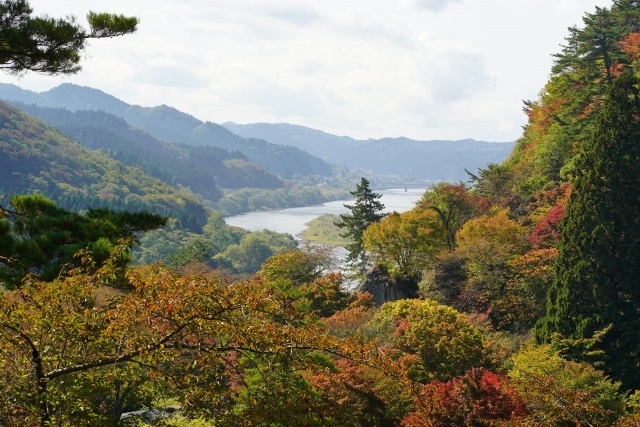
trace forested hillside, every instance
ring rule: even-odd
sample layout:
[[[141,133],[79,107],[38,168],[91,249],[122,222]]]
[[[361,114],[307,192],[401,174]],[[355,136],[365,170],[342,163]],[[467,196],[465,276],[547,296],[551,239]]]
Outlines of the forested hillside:
[[[57,201],[60,206],[75,210],[81,210],[91,207],[105,206],[110,208],[135,211],[146,210],[176,218],[183,227],[197,231],[205,224],[207,216],[205,209],[196,198],[144,173],[138,168],[127,166],[100,152],[87,150],[79,144],[60,134],[57,130],[5,103],[0,103],[0,191],[4,195],[31,193],[42,193]]]
[[[584,28],[573,27],[569,29],[569,34],[559,53],[555,54],[555,64],[551,71],[551,76],[538,99],[525,102],[524,111],[529,119],[523,134],[509,158],[492,176],[509,190],[526,199],[531,197],[539,191],[552,188],[568,179],[573,159],[584,142],[594,132],[594,118],[600,109],[606,92],[615,78],[627,67],[637,71],[640,57],[640,38],[637,32],[637,4],[631,1],[616,1],[612,8],[597,8],[595,12],[587,14],[583,20]],[[486,182],[492,179],[488,175]]]
[[[185,427],[270,426],[517,427],[640,426],[640,18],[639,1],[615,0],[611,6],[586,13],[581,26],[571,28],[540,99],[525,102],[528,122],[509,159],[472,171],[471,182],[439,182],[428,189],[412,211],[383,215],[379,196],[364,177],[352,194],[356,199],[336,225],[349,240],[349,279],[363,286],[351,291],[327,248],[310,245],[298,247],[292,237],[271,232],[248,233],[226,225],[220,212],[212,212],[200,234],[173,227],[153,230],[165,220],[95,211],[80,214],[63,211],[41,196],[12,197],[11,205],[0,205],[0,425],[137,426],[144,422]],[[2,103],[0,174],[3,181],[66,194],[88,193],[115,200],[148,184],[152,200],[167,204],[180,194],[162,191],[164,184],[66,139],[42,123]],[[132,239],[148,243],[138,254],[139,266],[130,266]],[[32,260],[33,248],[48,248],[48,256]],[[167,262],[148,265],[159,256]],[[81,248],[74,257],[66,248]]]
[[[122,118],[128,123],[164,141],[199,146],[212,146],[222,148],[232,152],[241,152],[250,160],[279,175],[284,178],[291,178],[295,175],[318,175],[331,176],[332,172],[330,165],[314,156],[295,148],[271,143],[257,139],[246,139],[232,133],[223,127],[211,122],[203,122],[187,114],[165,105],[151,108],[130,105],[98,90],[70,84],[64,84],[40,94],[19,89],[11,85],[1,84],[0,89],[0,99],[19,101],[28,104],[34,104],[45,107],[62,107],[72,111],[81,110],[102,110]]]
[[[147,173],[168,183],[181,185],[215,203],[222,197],[222,192],[218,186],[231,189],[248,188],[280,188],[284,186],[283,182],[273,174],[249,162],[245,156],[238,152],[232,153],[224,149],[211,146],[197,147],[185,144],[171,144],[160,140],[145,132],[133,127],[117,116],[101,111],[72,111],[61,108],[50,108],[38,107],[32,104],[13,103],[16,107],[47,122],[87,148],[94,150],[102,150],[115,159],[127,165],[138,167]]]

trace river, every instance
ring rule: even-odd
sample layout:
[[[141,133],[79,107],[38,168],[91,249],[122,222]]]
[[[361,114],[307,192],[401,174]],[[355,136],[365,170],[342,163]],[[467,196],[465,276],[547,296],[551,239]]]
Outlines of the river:
[[[354,200],[331,201],[320,205],[271,211],[251,212],[225,218],[226,224],[252,231],[256,231],[266,229],[282,233],[288,233],[300,240],[303,231],[307,228],[305,224],[318,217],[325,214],[332,214],[337,215],[350,212],[343,204],[353,204]],[[412,209],[424,193],[426,189],[412,189],[397,189],[375,190],[375,192],[382,194],[381,201],[385,206],[384,212],[405,212]]]

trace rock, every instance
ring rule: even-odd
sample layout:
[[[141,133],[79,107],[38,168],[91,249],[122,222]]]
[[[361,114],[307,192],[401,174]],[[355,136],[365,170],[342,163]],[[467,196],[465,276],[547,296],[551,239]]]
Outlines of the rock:
[[[419,289],[416,281],[409,278],[400,278],[392,277],[384,266],[378,265],[372,268],[366,275],[366,280],[357,290],[361,292],[369,292],[373,297],[373,302],[379,306],[386,302],[404,299],[417,298]]]
[[[168,407],[163,410],[153,408],[149,409],[145,409],[124,413],[122,414],[120,418],[122,422],[139,421],[149,425],[153,424],[156,419],[161,418],[165,418],[171,414],[177,409],[173,407]]]

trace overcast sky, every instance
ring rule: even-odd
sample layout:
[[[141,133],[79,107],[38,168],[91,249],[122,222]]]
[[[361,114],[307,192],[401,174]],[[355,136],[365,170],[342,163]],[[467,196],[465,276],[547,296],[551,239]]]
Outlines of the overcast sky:
[[[558,52],[570,25],[581,25],[584,12],[593,12],[596,6],[609,7],[611,0],[172,0],[29,0],[37,16],[45,13],[55,17],[75,15],[81,23],[89,10],[135,15],[140,19],[139,32],[124,37],[92,41],[87,48],[81,73],[68,77],[29,75],[19,78],[0,74],[0,80],[41,92],[66,81],[103,90],[127,102],[144,106],[171,105],[202,120],[220,123],[287,122],[359,138],[372,138],[405,136],[422,140],[471,138],[490,141],[517,140],[525,123],[521,100],[536,99],[548,78],[553,54]]]

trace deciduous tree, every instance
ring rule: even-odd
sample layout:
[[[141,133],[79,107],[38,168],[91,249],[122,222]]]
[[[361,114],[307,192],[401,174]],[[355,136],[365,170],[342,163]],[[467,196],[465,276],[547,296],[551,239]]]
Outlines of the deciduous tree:
[[[311,283],[325,274],[333,264],[333,258],[328,247],[316,245],[307,245],[302,249],[293,249],[273,256],[264,263],[259,273],[271,283],[280,284],[287,286],[300,286]]]
[[[464,224],[468,220],[482,213],[488,205],[488,201],[481,196],[473,195],[464,183],[454,184],[443,182],[433,186],[426,191],[419,203],[422,207],[434,210],[438,215],[439,220],[447,233],[446,238],[446,242],[449,249],[455,248],[456,244],[456,233]]]
[[[288,251],[294,249],[298,244],[290,234],[282,233],[278,233],[268,230],[262,230],[250,233],[242,237],[239,243],[228,246],[224,252],[215,256],[213,260],[223,263],[226,261],[230,263],[237,272],[244,274],[253,274],[260,270],[263,263],[270,257],[275,254]]]
[[[312,312],[322,317],[328,317],[348,306],[353,299],[352,295],[344,288],[344,276],[339,272],[328,272],[327,268],[331,263],[331,256],[326,247],[308,247],[304,250],[296,249],[272,256],[263,265],[259,273],[270,285],[275,287],[301,311]]]
[[[378,370],[358,364],[346,359],[342,359],[335,362],[334,369],[322,371],[310,377],[310,380],[318,390],[322,404],[326,409],[324,411],[328,416],[322,426],[339,426],[352,427],[366,426],[375,427],[396,426],[411,405],[410,390],[405,383],[397,378],[391,378]]]
[[[471,219],[457,233],[458,246],[454,252],[466,260],[465,267],[467,274],[467,284],[461,297],[468,305],[467,310],[488,311],[495,326],[503,322],[499,317],[503,314],[490,309],[497,300],[510,300],[507,285],[510,276],[508,262],[517,255],[523,253],[527,246],[527,233],[525,228],[508,217],[506,210],[490,215],[486,215]]]
[[[371,345],[355,339],[332,337],[310,317],[285,304],[277,289],[262,282],[227,283],[198,276],[181,278],[161,266],[139,268],[128,275],[134,290],[124,293],[98,285],[113,275],[114,265],[111,260],[98,269],[89,252],[80,253],[84,263],[68,277],[45,283],[31,276],[19,291],[0,293],[0,425],[117,425],[118,419],[115,402],[127,385],[140,394],[140,386],[151,385],[181,403],[183,412],[226,422],[215,425],[249,425],[233,421],[236,415],[242,418],[246,413],[243,405],[253,405],[251,411],[262,414],[266,420],[282,419],[282,413],[271,413],[270,403],[286,404],[286,400],[270,400],[294,396],[296,405],[306,405],[303,383],[293,396],[283,389],[288,379],[293,382],[301,371],[326,368],[314,352],[346,357],[373,366],[384,365],[382,354]],[[254,394],[246,387],[256,385],[267,394]],[[309,412],[300,406],[300,421]]]
[[[467,318],[450,307],[438,304],[430,300],[407,299],[384,304],[376,315],[374,322],[391,330],[387,332],[395,342],[396,346],[407,354],[417,356],[412,358],[414,362],[410,364],[409,375],[414,380],[425,383],[435,380],[446,380],[462,375],[471,368],[485,366],[489,363],[488,350],[484,344],[484,337],[482,329],[470,323]]]
[[[501,425],[500,421],[510,426],[513,421],[526,415],[528,411],[525,403],[514,388],[508,384],[508,378],[494,373],[483,368],[474,368],[464,375],[445,382],[435,381],[423,387],[416,401],[416,411],[408,415],[403,421],[402,427],[437,427],[460,426],[480,426]]]
[[[583,362],[576,362],[565,360],[549,346],[526,347],[513,356],[508,375],[512,384],[518,391],[531,411],[528,419],[535,425],[611,425],[622,412],[623,395],[619,391],[620,384],[610,380],[602,372]]]
[[[425,270],[438,252],[446,247],[446,232],[439,220],[436,212],[422,208],[415,208],[407,212],[400,214],[394,211],[379,222],[371,224],[363,234],[364,248],[376,263],[385,265],[392,274],[409,278],[420,278],[421,273]]]

